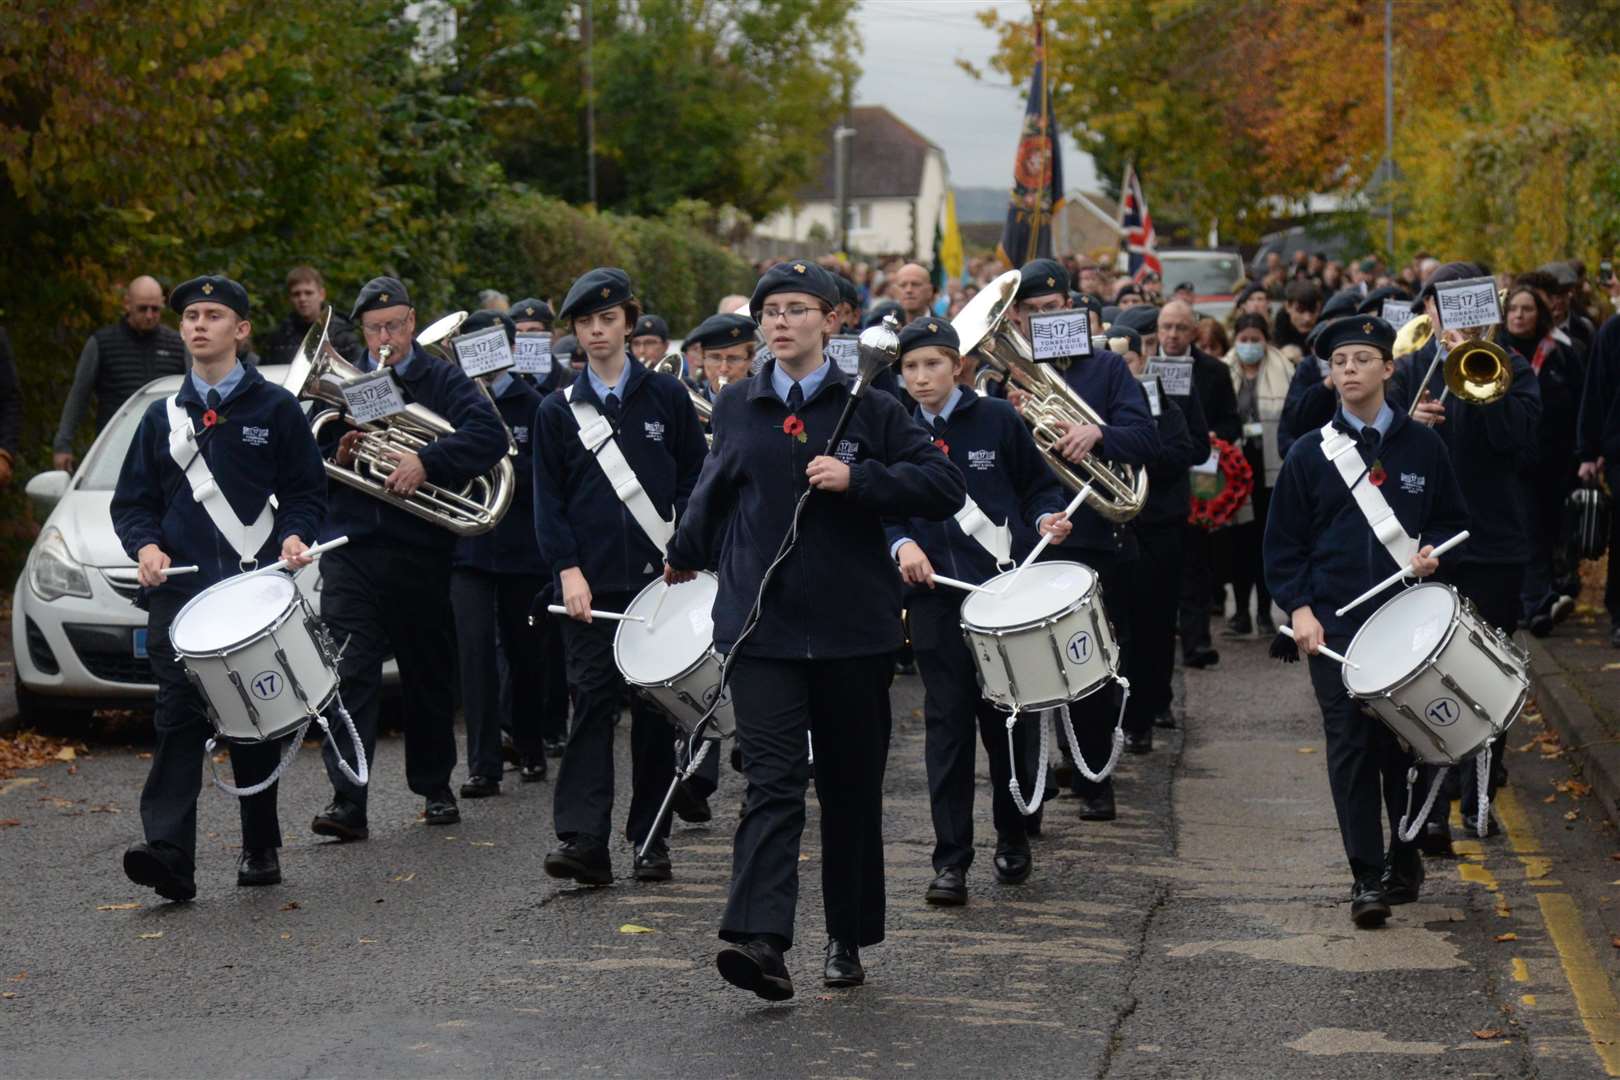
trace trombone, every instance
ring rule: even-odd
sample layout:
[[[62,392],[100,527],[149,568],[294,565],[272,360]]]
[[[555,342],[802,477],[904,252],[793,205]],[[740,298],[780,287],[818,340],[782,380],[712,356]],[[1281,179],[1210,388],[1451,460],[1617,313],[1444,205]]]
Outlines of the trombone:
[[[1494,327],[1486,331],[1462,330],[1467,340],[1444,353],[1444,388],[1438,400],[1442,404],[1449,395],[1455,395],[1464,404],[1483,405],[1495,402],[1507,394],[1513,382],[1513,371],[1510,353],[1494,341]],[[1438,343],[1435,356],[1414,392],[1408,415],[1414,416],[1442,359]]]

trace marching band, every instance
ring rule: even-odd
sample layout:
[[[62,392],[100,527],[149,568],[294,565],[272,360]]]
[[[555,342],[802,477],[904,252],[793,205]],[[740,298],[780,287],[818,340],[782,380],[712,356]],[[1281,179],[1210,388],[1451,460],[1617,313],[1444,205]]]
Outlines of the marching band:
[[[524,783],[552,779],[556,842],[544,873],[583,886],[613,884],[614,734],[629,695],[631,773],[623,825],[640,883],[673,878],[669,814],[707,821],[727,748],[744,785],[716,966],[725,981],[773,1002],[791,997],[801,842],[811,781],[820,807],[825,986],[863,984],[862,950],[885,939],[883,793],[897,655],[910,646],[925,690],[926,770],[935,837],[928,905],[968,903],[977,741],[988,757],[997,882],[1028,881],[1055,736],[1082,820],[1113,820],[1120,752],[1151,753],[1155,728],[1173,728],[1171,681],[1178,638],[1184,665],[1210,666],[1211,529],[1188,519],[1198,470],[1236,486],[1226,467],[1254,473],[1262,556],[1245,570],[1261,628],[1281,609],[1280,657],[1304,652],[1326,735],[1328,780],[1349,867],[1351,920],[1372,929],[1420,894],[1424,853],[1449,849],[1449,799],[1487,834],[1490,796],[1504,777],[1491,749],[1523,706],[1524,657],[1506,637],[1551,585],[1545,573],[1522,586],[1533,545],[1521,488],[1505,484],[1540,438],[1542,354],[1522,356],[1528,301],[1498,330],[1458,322],[1453,297],[1485,274],[1460,262],[1434,269],[1412,308],[1431,323],[1428,343],[1405,351],[1376,307],[1292,290],[1273,328],[1262,314],[1238,317],[1235,359],[1212,358],[1194,345],[1195,314],[1184,301],[1101,310],[1053,259],[1035,259],[987,286],[952,320],[935,313],[924,268],[902,267],[897,305],[866,310],[852,282],[814,260],[780,261],[671,350],[668,323],[643,309],[628,273],[602,266],[577,277],[556,309],[540,297],[419,328],[405,283],[383,275],[361,287],[347,321],[299,310],[306,330],[283,386],[235,359],[250,329],[247,290],[225,277],[200,277],[173,290],[192,370],[176,395],[149,408],[124,462],[111,510],[120,542],[137,562],[157,682],[157,745],[141,803],[145,839],[123,854],[126,875],[172,901],[192,900],[200,772],[213,734],[227,742],[242,802],[241,886],[280,882],[276,781],[310,721],[328,730],[324,756],[334,795],[311,829],[340,841],[364,841],[382,665],[392,654],[404,685],[405,776],[429,826],[459,822],[453,721],[458,693],[467,730],[465,799],[499,795],[508,744]],[[201,651],[211,591],[241,580],[277,582],[320,557],[320,618],[294,597],[278,622]],[[516,370],[523,337],[547,336]],[[859,332],[852,359],[832,338]]]

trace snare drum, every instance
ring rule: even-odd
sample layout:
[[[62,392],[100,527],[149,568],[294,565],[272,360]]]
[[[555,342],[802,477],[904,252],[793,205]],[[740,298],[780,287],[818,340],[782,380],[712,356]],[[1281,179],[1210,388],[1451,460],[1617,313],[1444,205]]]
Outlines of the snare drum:
[[[1430,764],[1456,764],[1505,731],[1517,717],[1528,696],[1527,656],[1480,617],[1471,604],[1448,585],[1426,582],[1407,589],[1383,604],[1356,633],[1345,655],[1357,668],[1344,666],[1342,674],[1347,691],[1407,742],[1420,760]]]
[[[170,640],[190,679],[207,703],[209,715],[221,739],[251,743],[273,740],[294,731],[326,707],[338,690],[338,675],[327,649],[324,629],[291,578],[279,573],[253,573],[221,581],[197,595],[182,608],[171,625]]]
[[[966,598],[961,610],[961,625],[973,655],[983,696],[1001,708],[1023,710],[1050,708],[1090,695],[1117,676],[1119,655],[1114,634],[1103,608],[1100,582],[1094,571],[1078,562],[1040,562],[993,577]],[[1016,576],[1016,585],[1000,593]]]
[[[720,703],[714,712],[709,730],[721,737],[732,736],[735,726],[729,690],[720,692],[722,656],[714,649],[712,609],[718,590],[718,576],[705,570],[688,582],[668,587],[660,578],[642,590],[624,612],[647,620],[619,622],[614,641],[615,663],[626,681],[651,697],[683,731],[692,732],[719,691]]]

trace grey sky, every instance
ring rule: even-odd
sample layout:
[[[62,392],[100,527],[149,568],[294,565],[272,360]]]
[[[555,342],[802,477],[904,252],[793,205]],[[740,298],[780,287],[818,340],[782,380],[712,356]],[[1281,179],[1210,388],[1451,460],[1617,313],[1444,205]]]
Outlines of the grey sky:
[[[856,90],[856,104],[883,105],[943,149],[954,186],[1009,186],[1027,83],[1014,87],[989,70],[988,61],[996,46],[996,35],[978,22],[976,12],[994,7],[1007,18],[1028,18],[1031,6],[1024,0],[862,0],[856,15],[864,41],[863,72]],[[1066,188],[1096,189],[1090,158],[1077,156],[1071,140],[1064,136],[1062,153]],[[977,81],[955,65],[957,57],[969,60],[990,77]]]

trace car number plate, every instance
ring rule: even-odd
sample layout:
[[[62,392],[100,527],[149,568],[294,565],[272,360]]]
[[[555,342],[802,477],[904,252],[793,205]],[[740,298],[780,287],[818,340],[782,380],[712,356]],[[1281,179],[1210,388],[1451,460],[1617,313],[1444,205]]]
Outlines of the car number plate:
[[[138,659],[148,659],[147,642],[148,628],[134,628],[133,633],[133,656]]]

